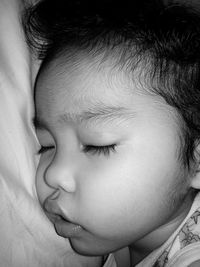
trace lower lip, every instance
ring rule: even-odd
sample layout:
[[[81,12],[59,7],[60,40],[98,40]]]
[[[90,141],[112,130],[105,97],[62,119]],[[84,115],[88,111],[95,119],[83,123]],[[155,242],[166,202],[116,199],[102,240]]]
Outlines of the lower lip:
[[[66,238],[70,238],[79,236],[83,229],[80,225],[74,224],[62,219],[57,219],[54,224],[56,231],[58,234],[59,235]]]

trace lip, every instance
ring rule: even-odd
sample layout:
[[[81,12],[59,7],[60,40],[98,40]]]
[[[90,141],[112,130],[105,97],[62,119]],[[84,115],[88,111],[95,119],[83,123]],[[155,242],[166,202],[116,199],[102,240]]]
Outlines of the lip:
[[[78,236],[82,232],[83,228],[78,224],[74,222],[71,221],[64,213],[62,209],[57,202],[57,200],[55,199],[47,199],[44,203],[43,207],[47,216],[54,225],[56,231],[58,235],[59,235],[66,238],[70,238]]]
[[[57,234],[63,237],[68,238],[78,237],[82,231],[83,229],[80,225],[72,223],[63,219],[64,218],[59,218],[57,219],[56,219],[54,224]]]

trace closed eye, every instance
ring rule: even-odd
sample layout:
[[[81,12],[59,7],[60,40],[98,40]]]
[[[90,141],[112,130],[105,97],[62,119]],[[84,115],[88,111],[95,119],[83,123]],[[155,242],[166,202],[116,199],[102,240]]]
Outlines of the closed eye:
[[[84,146],[83,151],[83,152],[87,153],[91,153],[93,155],[99,155],[103,154],[105,156],[109,156],[111,152],[116,152],[116,144],[111,144],[113,145],[102,146],[86,145]]]

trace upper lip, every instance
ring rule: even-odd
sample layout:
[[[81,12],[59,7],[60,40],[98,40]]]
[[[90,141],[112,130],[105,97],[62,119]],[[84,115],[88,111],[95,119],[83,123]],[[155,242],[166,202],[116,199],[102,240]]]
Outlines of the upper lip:
[[[64,213],[62,209],[58,203],[58,200],[56,199],[47,198],[44,203],[43,206],[46,213],[50,220],[54,223],[55,223],[55,221],[59,219],[63,219],[68,222],[70,222],[70,221]]]

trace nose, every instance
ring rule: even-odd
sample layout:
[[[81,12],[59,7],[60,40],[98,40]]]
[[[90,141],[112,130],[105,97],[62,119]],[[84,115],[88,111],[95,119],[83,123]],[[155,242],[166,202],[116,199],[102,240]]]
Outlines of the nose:
[[[44,179],[46,184],[50,187],[54,189],[61,189],[67,192],[72,193],[76,191],[75,169],[74,167],[75,163],[73,158],[72,160],[72,155],[71,158],[69,154],[69,156],[55,155],[48,166],[44,174]]]

